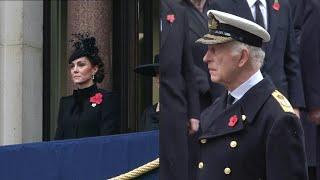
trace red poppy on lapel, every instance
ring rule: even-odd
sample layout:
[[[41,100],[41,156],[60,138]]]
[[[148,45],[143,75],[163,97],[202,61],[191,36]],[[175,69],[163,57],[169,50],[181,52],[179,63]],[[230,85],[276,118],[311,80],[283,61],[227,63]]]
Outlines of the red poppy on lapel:
[[[168,14],[166,18],[166,19],[171,25],[175,20],[175,15],[173,14]]]
[[[230,117],[229,120],[228,126],[230,127],[234,127],[236,124],[238,120],[238,117],[235,115],[234,115]]]
[[[91,106],[94,107],[98,104],[101,104],[103,100],[102,97],[103,99],[103,95],[100,93],[96,93],[95,95],[90,97],[90,102],[92,103]]]
[[[279,11],[280,7],[280,4],[278,0],[274,0],[274,2],[272,6],[274,10]]]

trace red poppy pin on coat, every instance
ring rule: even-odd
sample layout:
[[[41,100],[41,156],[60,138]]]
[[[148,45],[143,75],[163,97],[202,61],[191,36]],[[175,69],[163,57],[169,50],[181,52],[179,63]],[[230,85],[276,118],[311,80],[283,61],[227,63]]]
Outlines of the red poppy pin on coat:
[[[280,9],[280,5],[279,0],[274,0],[274,2],[272,6],[274,10],[279,11]]]
[[[166,18],[166,19],[171,25],[175,20],[175,15],[173,14],[168,14]]]
[[[234,115],[230,117],[229,120],[228,126],[230,127],[234,127],[236,124],[238,120],[238,117],[235,115]]]
[[[100,93],[96,93],[95,95],[90,97],[90,102],[92,103],[91,106],[94,107],[97,105],[102,103],[102,101],[103,95]]]

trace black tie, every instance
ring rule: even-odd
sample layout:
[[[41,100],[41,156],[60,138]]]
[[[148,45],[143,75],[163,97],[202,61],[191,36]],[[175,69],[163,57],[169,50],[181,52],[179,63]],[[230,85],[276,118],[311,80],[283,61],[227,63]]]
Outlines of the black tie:
[[[255,3],[255,9],[256,17],[255,22],[262,27],[265,28],[263,16],[261,12],[260,7],[259,5],[261,4],[260,0],[257,0]]]
[[[226,104],[227,107],[231,106],[235,99],[231,94],[228,94],[227,98],[226,102],[227,100],[227,106]]]

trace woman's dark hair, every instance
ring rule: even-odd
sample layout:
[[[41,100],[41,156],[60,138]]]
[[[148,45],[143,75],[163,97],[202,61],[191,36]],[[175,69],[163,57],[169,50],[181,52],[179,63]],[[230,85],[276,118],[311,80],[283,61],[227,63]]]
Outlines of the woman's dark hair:
[[[93,81],[99,83],[103,80],[105,75],[104,72],[104,64],[98,54],[99,50],[96,45],[96,40],[94,37],[90,37],[88,33],[83,34],[79,33],[75,34],[71,34],[76,38],[71,40],[73,44],[74,50],[69,59],[69,64],[70,64],[75,60],[82,57],[87,57],[91,64],[98,67],[98,70],[95,75]]]

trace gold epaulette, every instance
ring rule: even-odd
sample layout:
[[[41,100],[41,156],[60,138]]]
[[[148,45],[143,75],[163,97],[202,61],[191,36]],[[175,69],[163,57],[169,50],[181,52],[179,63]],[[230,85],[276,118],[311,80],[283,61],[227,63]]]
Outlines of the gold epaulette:
[[[272,94],[272,95],[277,101],[285,112],[289,112],[294,113],[294,111],[290,103],[286,98],[286,97],[281,94],[278,90],[275,90]]]

